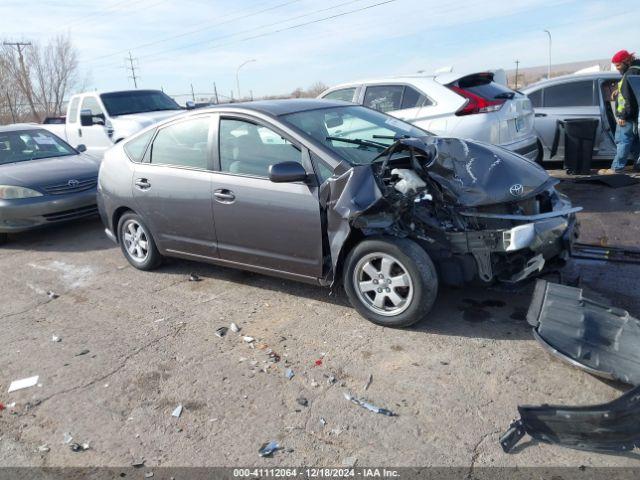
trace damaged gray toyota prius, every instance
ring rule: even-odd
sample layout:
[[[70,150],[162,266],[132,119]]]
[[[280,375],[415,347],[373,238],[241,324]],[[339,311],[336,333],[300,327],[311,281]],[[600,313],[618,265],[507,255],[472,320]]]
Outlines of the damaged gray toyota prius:
[[[144,271],[157,267],[165,255],[245,269],[325,286],[342,283],[352,304],[366,318],[383,326],[407,326],[425,318],[436,300],[439,284],[460,285],[467,283],[518,282],[563,262],[576,235],[574,206],[553,188],[557,182],[533,162],[497,146],[450,138],[440,138],[380,112],[346,103],[322,100],[282,100],[222,105],[185,114],[148,128],[108,150],[100,168],[98,204],[109,237],[120,244],[123,254],[133,266]]]

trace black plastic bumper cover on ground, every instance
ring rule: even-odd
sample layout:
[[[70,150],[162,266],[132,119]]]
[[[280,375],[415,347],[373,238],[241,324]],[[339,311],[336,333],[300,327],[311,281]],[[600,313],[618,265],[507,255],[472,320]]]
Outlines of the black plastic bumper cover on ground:
[[[565,361],[590,373],[636,385],[640,384],[640,322],[626,311],[608,306],[583,297],[581,289],[560,285],[538,280],[526,319],[534,328],[534,336],[546,350]],[[500,439],[503,450],[508,453],[526,433],[541,441],[578,449],[611,452],[624,452],[640,446],[640,386],[638,386],[612,402],[589,406],[519,406],[520,419],[515,421]]]

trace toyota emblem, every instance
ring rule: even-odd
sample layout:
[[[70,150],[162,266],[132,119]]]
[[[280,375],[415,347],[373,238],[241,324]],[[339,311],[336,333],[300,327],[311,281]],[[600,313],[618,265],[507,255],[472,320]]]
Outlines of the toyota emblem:
[[[72,179],[68,181],[68,186],[72,188],[74,188],[78,187],[79,183],[79,181],[75,179]]]
[[[524,192],[524,188],[522,184],[515,184],[511,186],[509,190],[512,195],[517,197],[522,195]]]

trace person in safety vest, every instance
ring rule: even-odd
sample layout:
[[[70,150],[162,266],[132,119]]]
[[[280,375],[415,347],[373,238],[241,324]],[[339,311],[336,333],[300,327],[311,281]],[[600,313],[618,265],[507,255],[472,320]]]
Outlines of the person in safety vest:
[[[638,101],[629,85],[628,79],[629,75],[640,75],[640,60],[635,58],[634,53],[630,53],[626,50],[621,50],[614,55],[611,61],[622,75],[614,95],[616,100],[615,107],[615,114],[617,121],[617,127],[615,132],[616,154],[610,168],[597,172],[604,175],[622,173],[626,165],[629,154],[633,154],[637,169],[640,165],[638,157],[640,153],[640,140],[638,136],[638,126],[639,116]]]

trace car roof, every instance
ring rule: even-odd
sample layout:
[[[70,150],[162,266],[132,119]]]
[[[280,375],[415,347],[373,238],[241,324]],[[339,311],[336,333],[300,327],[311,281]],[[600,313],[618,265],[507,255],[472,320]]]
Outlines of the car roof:
[[[40,130],[44,129],[43,125],[34,123],[20,123],[16,124],[12,124],[0,126],[0,132],[24,131],[25,130]]]
[[[123,90],[101,90],[82,92],[72,96],[88,96],[86,95],[98,96],[104,94],[130,93],[135,92],[160,92],[163,90],[153,89],[127,89]]]
[[[547,85],[562,83],[568,83],[573,81],[601,79],[617,79],[622,76],[617,72],[609,71],[603,71],[601,72],[593,72],[569,74],[542,80],[522,88],[523,92],[536,88],[543,87]]]
[[[273,116],[277,116],[325,108],[354,106],[352,103],[340,101],[316,99],[304,98],[306,99],[289,99],[265,100],[224,104],[198,109],[200,113],[207,110],[216,111],[216,110],[225,109],[251,110]]]

